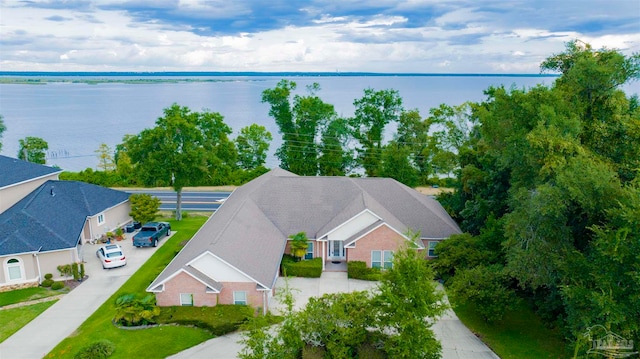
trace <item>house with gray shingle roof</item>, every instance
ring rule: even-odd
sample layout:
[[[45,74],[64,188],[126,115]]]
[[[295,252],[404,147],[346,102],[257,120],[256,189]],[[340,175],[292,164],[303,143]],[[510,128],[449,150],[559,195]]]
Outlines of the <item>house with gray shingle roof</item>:
[[[6,194],[10,198],[21,197],[0,214],[0,291],[39,285],[47,273],[52,273],[55,279],[62,279],[57,266],[83,261],[85,244],[107,232],[123,226],[131,221],[129,200],[129,194],[103,187],[76,181],[57,181],[59,170],[45,166],[0,156],[0,184],[3,185],[1,194],[3,202]],[[53,175],[56,179],[47,179]],[[15,173],[25,170],[18,175]]]
[[[0,213],[2,213],[34,190],[48,180],[57,180],[62,170],[9,157],[0,155]]]
[[[322,257],[323,267],[330,262],[364,261],[370,267],[389,267],[394,251],[410,240],[408,232],[419,233],[420,240],[417,244],[425,253],[426,257],[433,255],[432,250],[436,243],[460,232],[459,227],[437,201],[390,178],[312,177],[299,176],[277,168],[236,189],[218,210],[200,229],[182,250],[146,290],[156,293],[157,303],[162,306],[186,305],[209,306],[220,304],[246,304],[267,309],[279,271],[279,267],[283,254],[289,253],[289,236],[304,231],[309,239],[307,258]]]

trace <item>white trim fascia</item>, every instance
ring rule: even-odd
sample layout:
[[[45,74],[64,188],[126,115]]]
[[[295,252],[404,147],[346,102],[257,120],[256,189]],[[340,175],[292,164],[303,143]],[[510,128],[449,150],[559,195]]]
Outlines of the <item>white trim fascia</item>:
[[[0,187],[0,190],[2,190],[16,186],[17,186],[30,182],[38,180],[57,174],[58,175],[60,174],[64,171],[62,170],[59,171],[50,173],[51,174],[43,175],[38,177],[30,178],[30,179],[15,183],[7,185],[3,187]]]
[[[208,291],[208,293],[220,293],[217,289],[213,288],[211,288],[209,284],[204,282],[190,273],[186,270],[183,268],[181,268],[175,272],[166,279],[160,283],[159,283],[153,287],[163,286],[162,287],[162,289],[158,291],[154,290],[153,290],[150,285],[146,290],[148,292],[156,292],[156,293],[164,291],[165,283],[169,281],[177,276],[181,273],[184,273],[188,275],[204,285],[206,288],[210,288],[216,292],[212,292]]]
[[[408,237],[384,221],[377,226],[373,227],[373,228],[352,241],[345,245],[343,246],[346,248],[355,248],[354,244],[357,241],[370,233],[384,225],[385,226],[386,226],[398,234],[403,238],[408,241],[412,241]]]
[[[383,221],[383,219],[367,208],[365,208],[365,209],[348,219],[339,225],[335,227],[323,235],[322,236],[318,236],[318,238],[324,238],[326,239],[321,239],[321,241],[327,241],[327,237],[332,233],[345,225],[361,215],[362,214],[366,212],[368,212],[378,219],[379,220]]]
[[[0,255],[0,259],[1,258],[16,256],[20,256],[22,255],[31,254],[31,255],[39,253],[39,251],[28,251],[30,252],[12,253],[8,254]],[[43,253],[47,253],[45,252],[40,252]]]
[[[226,261],[220,257],[207,250],[200,255],[185,264],[186,265],[192,266],[192,263],[198,259],[203,257],[204,255],[208,254],[217,259],[228,266],[252,281],[255,283],[259,284],[266,288],[269,288],[266,286],[235,266],[234,266]],[[211,278],[214,280],[218,282],[222,283],[222,281],[219,281],[214,278]]]

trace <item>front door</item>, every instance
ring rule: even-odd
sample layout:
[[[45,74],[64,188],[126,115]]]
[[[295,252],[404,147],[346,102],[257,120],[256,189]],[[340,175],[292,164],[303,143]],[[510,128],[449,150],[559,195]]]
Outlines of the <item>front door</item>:
[[[329,245],[328,258],[330,260],[344,260],[345,258],[345,250],[344,246],[343,241],[329,241]]]

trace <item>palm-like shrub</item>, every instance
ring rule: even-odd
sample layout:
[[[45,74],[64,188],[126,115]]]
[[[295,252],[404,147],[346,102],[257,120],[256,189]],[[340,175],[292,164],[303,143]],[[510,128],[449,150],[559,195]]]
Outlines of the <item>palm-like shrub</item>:
[[[291,244],[291,253],[293,256],[301,259],[306,253],[308,246],[308,240],[307,236],[305,232],[300,232],[294,235],[290,235],[289,238],[292,239]]]
[[[125,326],[137,326],[142,325],[155,324],[157,316],[162,312],[156,305],[155,295],[151,294],[144,297],[140,298],[133,294],[126,294],[119,297],[116,301],[116,314],[113,321],[117,324]]]

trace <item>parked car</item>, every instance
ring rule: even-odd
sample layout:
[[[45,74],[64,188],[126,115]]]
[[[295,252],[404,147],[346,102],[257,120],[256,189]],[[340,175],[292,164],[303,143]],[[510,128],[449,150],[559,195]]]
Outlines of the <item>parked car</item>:
[[[158,242],[161,238],[165,236],[169,236],[171,232],[171,228],[169,222],[150,222],[143,225],[138,233],[134,235],[133,240],[133,246],[138,247],[151,246],[156,247]]]
[[[126,265],[126,258],[120,246],[116,244],[110,244],[105,246],[104,246],[97,250],[96,254],[98,258],[101,262],[103,269],[107,269],[114,268]]]

